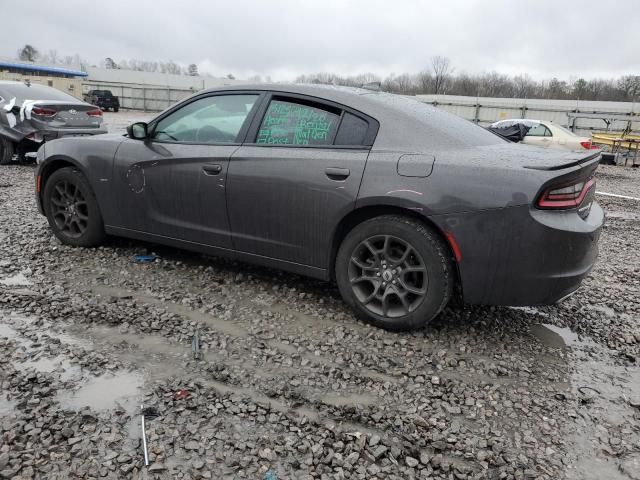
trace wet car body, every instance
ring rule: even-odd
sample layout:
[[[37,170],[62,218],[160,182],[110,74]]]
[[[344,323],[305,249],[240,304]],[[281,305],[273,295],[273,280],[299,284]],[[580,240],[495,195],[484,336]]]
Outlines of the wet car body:
[[[256,94],[257,100],[235,141],[222,145],[202,145],[198,141],[178,142],[150,138],[144,140],[114,135],[53,141],[38,151],[38,202],[42,212],[42,186],[56,169],[74,165],[88,180],[98,199],[106,233],[180,247],[215,255],[221,255],[328,280],[336,277],[336,252],[355,226],[381,215],[400,215],[423,223],[438,234],[446,245],[464,301],[476,304],[512,305],[550,304],[575,291],[596,261],[598,237],[605,215],[593,196],[595,188],[593,177],[599,161],[599,153],[556,152],[507,142],[464,120],[408,98],[368,90],[308,85],[260,85],[253,87],[216,89],[202,92],[161,114],[149,125],[150,132],[169,115],[198,98],[228,94]],[[365,130],[358,145],[267,145],[258,143],[259,130],[274,99],[323,106],[344,118],[348,112],[362,120]],[[558,209],[554,203],[569,196],[561,189],[580,185],[572,206]]]
[[[35,84],[7,81],[0,81],[0,137],[6,142],[4,146],[13,149],[15,153],[35,152],[41,143],[50,140],[65,136],[102,134],[107,131],[102,124],[102,115],[98,108],[92,105],[81,101],[70,95],[50,87]]]

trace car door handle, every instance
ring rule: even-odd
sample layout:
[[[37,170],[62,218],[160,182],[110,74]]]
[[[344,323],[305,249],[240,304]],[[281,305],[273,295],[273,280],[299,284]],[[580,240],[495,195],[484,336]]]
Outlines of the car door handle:
[[[350,174],[350,169],[345,168],[330,167],[325,169],[325,173],[328,178],[332,180],[337,181],[345,180]]]
[[[207,164],[202,167],[203,172],[204,171],[205,175],[211,176],[218,175],[222,170],[222,166],[219,164]]]

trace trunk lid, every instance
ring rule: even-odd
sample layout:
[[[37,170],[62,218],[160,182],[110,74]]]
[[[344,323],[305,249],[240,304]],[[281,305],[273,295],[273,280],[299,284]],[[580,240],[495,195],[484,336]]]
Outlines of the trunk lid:
[[[482,156],[487,158],[488,161],[504,163],[516,167],[536,170],[549,171],[561,170],[581,165],[592,161],[600,156],[600,150],[568,151],[538,148],[538,147],[512,143],[510,144],[504,144],[480,147],[483,152]]]
[[[102,116],[94,116],[88,115],[88,112],[99,110],[99,108],[89,104],[80,102],[76,103],[64,102],[41,101],[32,105],[30,113],[32,122],[36,122],[40,126],[44,128],[99,128],[102,123]],[[39,109],[45,110],[45,114],[38,114]]]

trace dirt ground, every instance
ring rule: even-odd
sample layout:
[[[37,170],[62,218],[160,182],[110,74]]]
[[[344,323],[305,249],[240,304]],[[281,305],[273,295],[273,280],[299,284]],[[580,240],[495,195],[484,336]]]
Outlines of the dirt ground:
[[[457,479],[640,479],[640,201],[598,196],[608,213],[598,264],[577,294],[558,306],[528,308],[450,307],[426,330],[402,334],[389,333],[360,323],[343,304],[334,285],[276,271],[139,242],[113,238],[99,249],[68,248],[57,242],[33,201],[33,165],[14,165],[0,169],[0,478],[33,479],[106,478],[387,479],[426,478]],[[640,169],[600,166],[597,190],[640,197]],[[140,407],[145,409],[150,466],[144,467]],[[120,131],[133,117],[127,113],[104,115],[114,131]],[[203,358],[193,358],[192,338],[197,330]],[[136,254],[156,254],[154,263],[135,263]]]

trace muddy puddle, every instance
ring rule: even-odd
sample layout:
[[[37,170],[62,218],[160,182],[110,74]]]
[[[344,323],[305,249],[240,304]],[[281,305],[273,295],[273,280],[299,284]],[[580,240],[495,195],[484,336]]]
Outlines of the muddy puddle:
[[[321,402],[332,406],[341,407],[349,406],[362,407],[380,404],[380,399],[372,395],[354,393],[350,394],[346,393],[342,394],[334,393],[329,393],[320,398]]]
[[[551,348],[564,349],[573,345],[579,341],[579,336],[568,328],[555,326],[550,324],[541,324],[535,324],[530,327],[530,333],[535,337],[543,344]]]
[[[133,413],[140,400],[144,379],[141,374],[134,372],[120,372],[113,375],[106,375],[91,378],[74,391],[58,392],[56,399],[63,408],[77,410],[88,407],[95,411],[101,411],[113,409],[119,406],[129,413]]]
[[[27,371],[32,369],[41,373],[57,373],[62,381],[68,381],[82,378],[82,370],[79,366],[73,365],[67,360],[60,356],[57,356],[53,358],[42,357],[36,360],[31,360],[21,363],[16,363],[15,366],[19,371]]]

